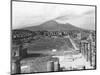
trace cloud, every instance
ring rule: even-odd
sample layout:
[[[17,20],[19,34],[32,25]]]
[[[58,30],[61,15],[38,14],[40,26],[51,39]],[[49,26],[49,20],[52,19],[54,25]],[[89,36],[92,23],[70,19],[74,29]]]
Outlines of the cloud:
[[[79,27],[85,29],[95,30],[95,10],[93,9],[91,10],[89,10],[79,15],[73,14],[60,16],[55,19],[55,21],[57,21],[59,23],[65,24],[68,23],[72,23],[70,24],[77,26],[75,27]]]
[[[12,10],[12,27],[13,29],[17,29],[25,27],[34,26],[39,25],[45,22],[50,20],[54,20],[60,23],[65,23],[67,22],[79,27],[84,28],[85,28],[85,25],[87,25],[89,29],[90,28],[92,29],[94,25],[94,14],[93,12],[95,8],[94,7],[86,6],[69,5],[53,4],[36,3],[20,2],[13,2],[12,5],[13,5]]]

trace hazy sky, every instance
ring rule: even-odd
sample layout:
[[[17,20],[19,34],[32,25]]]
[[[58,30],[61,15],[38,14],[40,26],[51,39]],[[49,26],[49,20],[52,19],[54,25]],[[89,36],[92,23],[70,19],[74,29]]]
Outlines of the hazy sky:
[[[12,5],[13,5],[12,10],[12,28],[15,29],[21,28],[25,27],[38,25],[50,20],[54,20],[59,23],[65,24],[66,23],[71,23],[72,25],[86,29],[93,29],[94,31],[95,27],[95,7],[85,6],[68,5],[55,4],[51,4],[37,3],[21,2],[13,2]]]

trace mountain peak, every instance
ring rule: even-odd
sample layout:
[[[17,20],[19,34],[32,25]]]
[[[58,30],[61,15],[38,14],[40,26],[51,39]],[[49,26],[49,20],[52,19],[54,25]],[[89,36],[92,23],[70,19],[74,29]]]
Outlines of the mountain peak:
[[[49,20],[51,21],[48,21],[42,24],[37,26],[33,26],[25,28],[23,29],[31,30],[32,31],[36,31],[40,30],[41,32],[41,30],[52,31],[60,31],[73,30],[83,30],[81,28],[75,27],[75,26],[68,23],[64,24],[61,24],[53,20]]]

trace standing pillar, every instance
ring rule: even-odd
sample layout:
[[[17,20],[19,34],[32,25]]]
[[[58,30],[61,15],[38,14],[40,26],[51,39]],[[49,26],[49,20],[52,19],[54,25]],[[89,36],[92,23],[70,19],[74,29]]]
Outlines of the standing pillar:
[[[53,61],[49,61],[48,63],[47,61],[47,71],[52,72],[54,71],[54,62]]]
[[[80,53],[82,53],[81,45],[81,41],[79,46],[80,50]]]
[[[54,71],[60,71],[60,66],[59,61],[55,61],[54,64]]]
[[[88,62],[88,43],[86,43],[86,59]]]
[[[90,41],[90,64],[92,67],[92,46]]]
[[[83,55],[85,58],[85,43],[83,43]]]

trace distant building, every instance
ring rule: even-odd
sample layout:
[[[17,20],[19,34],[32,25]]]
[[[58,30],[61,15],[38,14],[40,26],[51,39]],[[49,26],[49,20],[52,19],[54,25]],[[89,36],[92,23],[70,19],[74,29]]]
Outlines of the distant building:
[[[19,45],[12,45],[12,57],[19,57],[20,56],[20,52],[19,54],[20,50],[19,52],[20,48]]]

